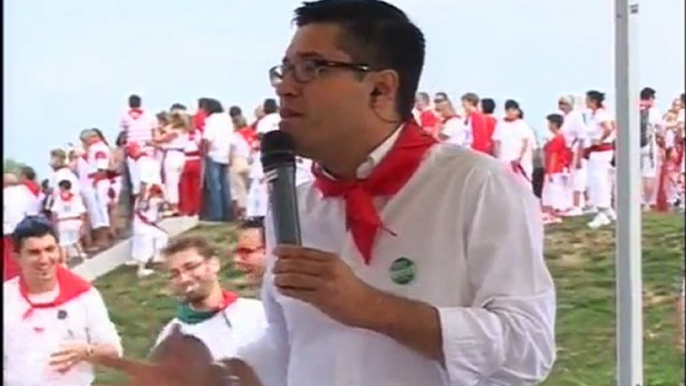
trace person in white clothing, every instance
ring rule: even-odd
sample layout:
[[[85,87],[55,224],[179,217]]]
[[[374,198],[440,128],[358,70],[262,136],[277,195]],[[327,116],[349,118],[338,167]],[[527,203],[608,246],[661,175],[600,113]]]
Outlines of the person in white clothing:
[[[155,115],[150,113],[142,108],[142,100],[140,96],[136,95],[131,95],[128,100],[128,104],[129,108],[120,121],[120,128],[125,134],[127,144],[136,143],[142,146],[150,143],[153,137],[153,132],[157,125],[157,120]],[[132,195],[137,195],[139,191],[139,184],[138,173],[135,160],[128,155],[126,161],[131,185]]]
[[[246,119],[240,115],[232,118],[234,129],[232,140],[232,148],[231,152],[232,158],[230,164],[230,179],[232,195],[238,216],[242,218],[245,214],[247,202],[247,192],[249,187],[250,161],[252,149],[245,136],[241,134],[241,129],[245,129],[248,125]]]
[[[3,281],[13,278],[18,274],[18,269],[13,251],[11,236],[16,226],[27,216],[28,206],[30,202],[22,186],[20,186],[17,176],[11,173],[4,173],[3,178],[3,277]]]
[[[45,197],[40,185],[36,180],[37,177],[34,169],[28,166],[21,166],[19,173],[20,189],[23,190],[25,197],[26,195],[27,205],[26,209],[28,215],[39,215],[43,213],[44,205],[43,205]]]
[[[49,186],[56,194],[58,191],[58,183],[61,181],[66,180],[71,182],[71,192],[76,195],[80,195],[80,185],[79,180],[75,173],[68,167],[67,153],[62,149],[53,149],[50,153],[50,165],[53,171],[49,179]]]
[[[256,130],[258,134],[263,134],[267,133],[271,131],[278,130],[279,124],[281,119],[279,115],[279,108],[277,103],[273,98],[269,98],[264,101],[262,111],[264,115],[257,123]]]
[[[508,166],[515,172],[522,175],[530,182],[533,174],[533,151],[536,145],[535,135],[533,131],[522,118],[522,112],[518,103],[513,100],[507,100],[504,106],[506,115],[504,119],[500,120],[496,125],[492,138],[494,143],[494,151],[497,158]]]
[[[594,218],[588,225],[592,228],[596,228],[610,224],[615,220],[616,214],[612,207],[613,192],[611,179],[612,167],[612,160],[614,156],[615,124],[613,118],[604,106],[605,95],[597,90],[587,92],[586,100],[587,106],[591,113],[588,129],[589,146],[586,151],[588,155],[588,170],[589,198],[593,206],[597,208],[598,212]]]
[[[157,337],[152,356],[156,356],[156,351],[176,328],[180,333],[198,338],[209,350],[214,361],[235,357],[240,347],[247,345],[258,339],[265,333],[267,325],[262,304],[259,300],[239,298],[237,294],[222,288],[218,275],[221,265],[212,248],[205,239],[196,237],[182,237],[170,243],[162,252],[169,279],[170,286],[179,302],[176,308],[175,317],[165,326]]]
[[[94,366],[122,354],[122,348],[120,338],[99,292],[90,283],[74,274],[62,266],[57,233],[46,218],[31,215],[17,225],[12,236],[20,272],[19,276],[3,284],[3,386],[91,386],[95,378]]]
[[[452,103],[444,93],[437,93],[434,102],[436,110],[442,121],[442,128],[438,135],[440,139],[453,144],[467,148],[470,148],[472,140],[471,131],[468,126],[464,123],[463,119],[457,113]]]
[[[147,267],[150,262],[160,262],[160,250],[165,247],[168,241],[168,235],[159,225],[164,199],[164,191],[156,161],[136,144],[130,144],[128,151],[137,161],[136,165],[140,173],[141,191],[134,206],[133,221],[133,235],[131,247],[131,258],[125,265],[137,266],[137,275],[141,278],[149,276],[155,272]]]
[[[84,259],[86,256],[81,244],[81,237],[85,231],[86,209],[81,197],[73,192],[71,180],[63,180],[58,183],[58,190],[55,194],[53,204],[51,208],[53,219],[59,235],[59,245],[64,249],[64,253],[67,259],[76,258]]]
[[[204,166],[204,184],[203,209],[200,216],[202,220],[217,222],[226,222],[233,218],[229,177],[229,166],[231,158],[231,150],[233,139],[233,126],[229,116],[219,101],[208,98],[203,108],[208,115],[206,119],[203,134],[203,146],[206,156]]]
[[[165,194],[165,201],[168,206],[169,214],[173,216],[179,215],[179,199],[181,175],[185,165],[185,148],[187,144],[187,138],[186,133],[190,127],[190,121],[181,113],[175,113],[170,116],[170,123],[165,127],[153,138],[153,143],[163,152],[162,161],[162,169],[164,177],[163,181]]]
[[[87,129],[82,132],[80,136],[86,151],[85,157],[86,169],[84,170],[85,178],[84,182],[81,186],[81,191],[84,197],[92,234],[92,240],[98,251],[107,248],[111,244],[110,235],[110,228],[109,209],[111,182],[108,173],[110,165],[110,149],[100,138],[97,132],[92,129]]]
[[[564,213],[564,216],[569,217],[580,216],[584,214],[584,206],[586,205],[587,187],[587,161],[584,157],[584,150],[588,142],[587,135],[588,130],[584,121],[583,111],[575,107],[576,98],[573,96],[562,96],[558,101],[558,107],[564,117],[563,125],[560,131],[564,136],[571,155],[569,162],[570,174],[570,180],[568,186],[571,190],[571,209]]]
[[[641,156],[640,160],[641,168],[643,193],[642,198],[642,204],[645,210],[647,210],[656,205],[658,172],[659,155],[658,136],[662,136],[664,140],[667,140],[667,133],[663,131],[663,120],[655,104],[656,98],[656,91],[650,87],[646,87],[640,91],[640,114]]]
[[[206,384],[229,378],[236,360],[253,368],[263,386],[398,386],[523,385],[541,382],[550,371],[555,359],[555,289],[543,257],[543,228],[539,205],[531,189],[494,159],[456,146],[439,143],[412,119],[412,107],[424,59],[424,35],[401,10],[383,1],[353,1],[325,0],[306,3],[296,10],[295,33],[281,63],[269,71],[281,104],[280,130],[292,136],[297,154],[314,161],[315,181],[298,186],[297,193],[303,246],[278,245],[270,216],[265,219],[267,268],[261,296],[269,326],[263,338],[239,350],[238,358],[218,372],[216,368],[153,367],[125,360],[121,368],[135,377],[137,368],[158,385],[191,385],[194,379],[204,379]]]
[[[252,153],[251,160],[249,178],[250,176],[250,185],[247,196],[246,209],[246,218],[249,220],[257,220],[261,221],[266,215],[268,207],[268,190],[261,162],[261,152],[258,150]]]

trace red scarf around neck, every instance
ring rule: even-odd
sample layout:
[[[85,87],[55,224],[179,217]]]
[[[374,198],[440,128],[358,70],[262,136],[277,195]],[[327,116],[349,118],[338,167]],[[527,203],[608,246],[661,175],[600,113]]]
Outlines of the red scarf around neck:
[[[25,180],[23,183],[28,189],[35,197],[39,197],[39,196],[41,192],[41,188],[39,184],[34,181],[30,180]]]
[[[128,113],[129,116],[134,120],[136,120],[143,114],[143,110],[139,108],[131,108]]]
[[[386,229],[374,205],[373,198],[377,196],[391,196],[396,194],[408,181],[418,169],[428,150],[438,141],[421,128],[413,119],[406,123],[393,146],[385,157],[374,168],[371,174],[367,179],[357,180],[335,180],[326,175],[319,166],[314,166],[315,185],[325,197],[341,197],[345,198],[347,224],[354,241],[366,264],[370,264],[375,236],[379,229]]]
[[[80,296],[91,288],[91,284],[66,268],[57,265],[56,270],[56,276],[59,290],[59,294],[53,301],[45,303],[35,303],[30,300],[28,286],[24,278],[20,276],[19,281],[19,290],[21,295],[29,305],[29,309],[22,315],[24,320],[30,318],[33,313],[36,309],[55,308],[60,306]]]

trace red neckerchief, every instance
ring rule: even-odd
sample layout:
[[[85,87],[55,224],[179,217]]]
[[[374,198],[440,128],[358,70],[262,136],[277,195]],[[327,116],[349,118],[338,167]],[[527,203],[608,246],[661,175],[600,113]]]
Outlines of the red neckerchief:
[[[133,108],[128,111],[128,114],[133,120],[137,120],[142,114],[143,116],[143,110],[139,108]]]
[[[437,141],[412,119],[406,122],[395,143],[388,153],[373,170],[371,174],[367,179],[350,181],[332,179],[322,172],[321,167],[313,165],[313,171],[315,178],[315,184],[325,197],[344,197],[346,205],[346,214],[347,226],[359,251],[364,259],[366,264],[370,264],[373,245],[376,234],[379,229],[389,230],[384,226],[372,200],[376,196],[391,196],[397,193],[414,174],[419,167],[427,152]]]
[[[60,199],[66,202],[70,202],[74,196],[74,195],[72,192],[68,191],[61,191],[59,194]]]
[[[217,309],[217,311],[222,311],[224,310],[237,301],[239,297],[236,293],[226,290],[222,290],[222,301]]]
[[[53,301],[45,303],[33,303],[29,297],[28,287],[23,277],[19,277],[19,290],[21,295],[29,305],[29,309],[21,316],[25,320],[31,317],[31,316],[36,309],[56,308],[78,297],[91,289],[91,284],[82,278],[61,266],[56,266],[56,276],[59,289],[59,294]]]
[[[39,196],[41,192],[41,188],[39,184],[34,181],[30,180],[25,180],[23,183],[28,189],[35,197],[39,197]]]

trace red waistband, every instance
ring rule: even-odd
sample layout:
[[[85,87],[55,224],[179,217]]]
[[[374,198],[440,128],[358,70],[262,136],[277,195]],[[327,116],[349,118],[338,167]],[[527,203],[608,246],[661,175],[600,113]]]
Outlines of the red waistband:
[[[593,145],[589,147],[589,152],[602,152],[614,150],[614,145],[611,143],[601,143],[603,144]]]

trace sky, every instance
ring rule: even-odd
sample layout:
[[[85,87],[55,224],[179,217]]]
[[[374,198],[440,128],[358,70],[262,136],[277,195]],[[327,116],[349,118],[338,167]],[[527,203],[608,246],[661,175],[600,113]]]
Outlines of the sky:
[[[265,98],[275,96],[267,77],[267,69],[279,62],[294,30],[291,22],[293,9],[302,2],[293,0],[58,0],[5,0],[4,6],[4,156],[33,165],[42,177],[48,170],[48,150],[77,141],[78,132],[87,127],[99,127],[113,140],[130,93],[142,95],[144,107],[157,113],[176,101],[193,107],[200,96],[219,98],[225,106],[238,105],[248,114]],[[495,99],[500,107],[505,99],[518,99],[531,126],[542,131],[545,116],[555,110],[558,95],[573,93],[578,95],[590,89],[605,91],[612,107],[614,76],[614,0],[399,0],[391,2],[403,9],[424,32],[427,42],[427,59],[419,89],[433,93],[446,90],[455,100],[468,90]],[[662,110],[685,88],[685,0],[641,0],[638,38],[640,85],[655,87]]]

